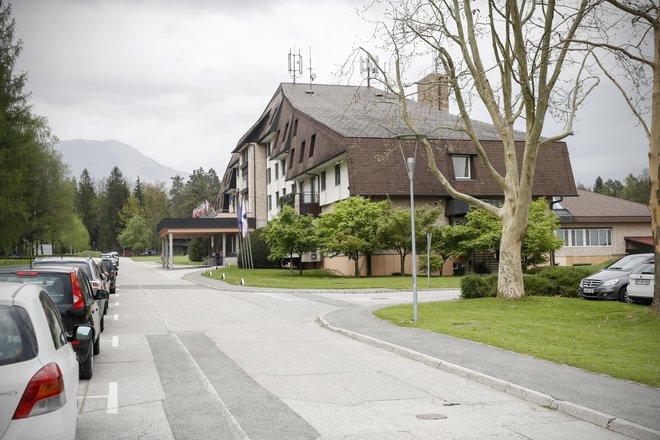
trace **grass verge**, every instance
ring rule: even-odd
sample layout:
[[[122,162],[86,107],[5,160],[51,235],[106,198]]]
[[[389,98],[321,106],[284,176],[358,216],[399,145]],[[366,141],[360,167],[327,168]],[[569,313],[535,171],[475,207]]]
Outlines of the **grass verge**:
[[[649,308],[634,304],[555,297],[529,297],[516,301],[488,298],[458,301],[419,304],[419,318],[416,324],[412,322],[412,305],[390,307],[376,311],[375,315],[396,325],[419,328],[480,342],[517,352],[599,373],[658,387],[660,382],[660,316],[652,312]]]
[[[408,290],[412,289],[412,278],[408,276],[366,277],[359,278],[338,276],[323,270],[304,270],[302,277],[296,269],[291,273],[286,269],[258,269],[248,270],[235,267],[212,270],[211,276],[215,279],[222,279],[222,274],[225,273],[225,281],[231,284],[239,285],[242,278],[247,286],[298,289],[379,289]],[[447,288],[459,288],[461,277],[431,277],[430,284],[430,289]],[[426,278],[418,277],[418,288],[422,290],[428,288]]]

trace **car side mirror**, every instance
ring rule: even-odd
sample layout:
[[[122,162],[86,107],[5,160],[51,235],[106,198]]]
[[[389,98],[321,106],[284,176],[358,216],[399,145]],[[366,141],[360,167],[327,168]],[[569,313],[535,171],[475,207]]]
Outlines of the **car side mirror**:
[[[109,297],[109,291],[98,289],[94,295],[94,299],[108,299]]]
[[[82,342],[92,340],[94,335],[94,331],[92,327],[88,325],[79,325],[74,328],[75,334],[72,339]]]

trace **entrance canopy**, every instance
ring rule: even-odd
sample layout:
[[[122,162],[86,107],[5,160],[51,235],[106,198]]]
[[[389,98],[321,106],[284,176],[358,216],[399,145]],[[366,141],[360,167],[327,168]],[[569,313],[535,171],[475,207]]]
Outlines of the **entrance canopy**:
[[[162,254],[162,263],[164,268],[173,268],[173,239],[178,238],[209,237],[222,235],[222,249],[224,254],[226,237],[239,234],[238,221],[235,213],[222,213],[213,218],[164,218],[157,225],[156,230],[161,238]],[[254,230],[256,223],[255,218],[248,218],[248,230]]]
[[[226,233],[239,233],[236,215],[233,213],[226,217],[206,218],[165,218],[160,221],[156,228],[160,237],[167,237],[172,233],[173,238],[188,238],[204,236],[211,236]],[[248,226],[249,230],[254,230],[256,223],[254,218],[248,218]]]

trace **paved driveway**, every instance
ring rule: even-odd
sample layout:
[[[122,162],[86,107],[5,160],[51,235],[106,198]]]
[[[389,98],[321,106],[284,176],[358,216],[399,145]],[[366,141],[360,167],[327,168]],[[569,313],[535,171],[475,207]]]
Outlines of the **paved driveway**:
[[[625,437],[471,381],[326,330],[317,324],[318,315],[341,308],[409,300],[400,294],[347,295],[292,294],[285,292],[245,292],[212,290],[181,279],[186,270],[165,271],[150,263],[135,263],[125,258],[121,262],[116,296],[111,294],[111,304],[102,338],[102,353],[97,357],[93,379],[81,382],[79,392],[81,406],[78,439],[323,439],[328,440],[385,439],[620,439]],[[451,298],[452,292],[438,292],[438,297]]]

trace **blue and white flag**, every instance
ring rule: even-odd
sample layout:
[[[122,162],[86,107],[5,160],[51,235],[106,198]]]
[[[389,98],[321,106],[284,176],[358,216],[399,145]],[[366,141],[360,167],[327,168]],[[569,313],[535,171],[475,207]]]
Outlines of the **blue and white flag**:
[[[243,204],[241,211],[241,226],[240,224],[239,229],[241,232],[243,237],[245,238],[249,233],[248,220],[247,208],[247,203],[244,199]]]

